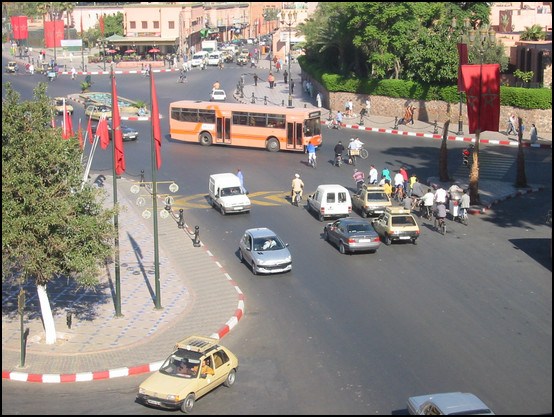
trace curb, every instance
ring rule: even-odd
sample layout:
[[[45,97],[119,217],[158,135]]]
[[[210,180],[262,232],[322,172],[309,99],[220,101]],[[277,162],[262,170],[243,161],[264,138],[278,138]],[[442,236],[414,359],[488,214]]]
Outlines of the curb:
[[[467,211],[471,214],[482,214],[496,204],[510,199],[535,192],[543,191],[547,188],[543,187],[537,187],[535,188],[531,188],[524,191],[520,191],[516,192],[495,200],[486,206],[479,209],[470,209]]]

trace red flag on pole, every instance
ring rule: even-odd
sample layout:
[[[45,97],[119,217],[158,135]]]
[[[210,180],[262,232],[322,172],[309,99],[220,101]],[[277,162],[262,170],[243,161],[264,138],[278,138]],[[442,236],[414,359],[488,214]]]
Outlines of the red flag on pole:
[[[112,129],[114,137],[115,162],[115,171],[118,176],[125,171],[125,159],[124,154],[123,139],[121,129],[121,125],[119,111],[115,77],[112,71],[112,103],[113,101]]]
[[[87,131],[90,143],[93,144],[93,135],[91,125],[91,119],[89,116],[89,119],[87,127]]]
[[[153,76],[153,72],[151,70],[150,74],[151,78],[151,85],[152,107],[152,119],[153,133],[155,144],[157,169],[159,170],[161,166],[161,130],[160,125],[158,104],[155,85]]]
[[[104,116],[99,120],[96,131],[96,135],[99,136],[100,140],[100,144],[102,149],[106,149],[109,143],[109,133],[106,119]]]
[[[100,18],[100,23],[101,35],[104,36],[104,26],[103,13]]]
[[[82,150],[84,149],[84,145],[82,132],[81,123],[81,119],[79,119],[78,136],[80,144]]]
[[[81,12],[80,21],[80,29],[82,35],[84,31],[83,30],[83,17]]]
[[[463,65],[467,65],[468,63],[468,53],[467,44],[463,43],[458,43],[459,60],[458,83],[458,91],[461,92],[466,91],[464,90],[463,79],[461,73],[461,66]]]
[[[64,139],[68,139],[73,136],[73,132],[71,116],[70,115],[65,103],[65,99],[64,100],[63,108],[64,112],[63,127],[62,136]]]
[[[466,95],[469,126],[469,133],[472,134],[478,129],[481,131],[499,131],[500,102],[500,68],[498,64],[486,64],[484,65],[462,65],[461,69]]]

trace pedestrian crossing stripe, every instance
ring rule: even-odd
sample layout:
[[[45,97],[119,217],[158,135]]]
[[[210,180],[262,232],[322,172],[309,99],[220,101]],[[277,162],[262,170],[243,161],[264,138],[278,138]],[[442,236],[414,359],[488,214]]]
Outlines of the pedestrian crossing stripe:
[[[290,195],[290,192],[282,191],[259,191],[261,192],[249,193],[248,196],[252,204],[252,205],[265,206],[277,206],[285,204],[290,204],[286,197]],[[181,196],[175,195],[173,205],[172,203],[172,208],[178,209],[205,208],[210,208],[211,206],[208,199],[208,194],[197,194],[189,196]]]

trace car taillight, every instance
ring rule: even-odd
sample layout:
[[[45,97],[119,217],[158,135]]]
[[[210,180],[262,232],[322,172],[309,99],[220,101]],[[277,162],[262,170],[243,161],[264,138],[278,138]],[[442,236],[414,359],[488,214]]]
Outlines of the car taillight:
[[[348,243],[356,243],[356,240],[354,239],[350,239],[352,238],[348,239]]]

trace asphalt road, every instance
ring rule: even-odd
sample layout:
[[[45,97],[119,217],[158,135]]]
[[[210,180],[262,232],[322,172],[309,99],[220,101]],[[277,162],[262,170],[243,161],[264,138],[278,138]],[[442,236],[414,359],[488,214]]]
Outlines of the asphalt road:
[[[469,227],[449,222],[447,236],[441,236],[423,220],[418,245],[404,244],[383,246],[374,254],[341,255],[336,248],[321,240],[323,225],[303,207],[294,207],[282,201],[274,205],[256,205],[248,215],[222,216],[211,207],[195,207],[183,203],[187,224],[200,226],[201,238],[245,294],[246,315],[222,342],[237,354],[242,363],[233,389],[221,388],[197,402],[194,414],[404,414],[407,396],[461,390],[475,393],[498,414],[531,414],[552,412],[552,303],[550,246],[551,228],[544,224],[544,215],[552,204],[550,191],[535,193],[499,204],[482,215],[470,216]],[[370,163],[395,167],[405,164],[422,178],[436,174],[437,142],[428,140],[326,129],[317,169],[308,168],[304,154],[200,146],[163,140],[163,165],[156,179],[177,181],[182,197],[205,194],[210,173],[244,171],[245,185],[252,194],[288,192],[293,174],[299,171],[309,193],[322,183],[339,183],[353,189],[352,167],[335,168],[326,163],[337,140],[359,135],[371,154],[361,167],[366,173]],[[143,414],[163,413],[134,403],[136,387],[146,376],[140,376],[88,383],[44,385],[2,381],[3,413],[16,413]],[[289,244],[293,257],[293,272],[269,277],[254,276],[236,257],[237,242],[246,227],[270,226]],[[177,85],[178,74],[157,74],[156,83],[162,116],[162,133],[168,134],[167,113],[168,102],[184,98],[203,99],[216,77],[229,93],[243,68],[189,72],[188,84]],[[125,143],[127,175],[139,177],[142,169],[149,179],[150,163],[149,123],[127,122],[142,134],[137,143]],[[528,182],[551,184],[551,151],[527,149]],[[148,80],[137,75],[117,78],[119,96],[148,101]],[[500,165],[506,179],[515,173],[511,149],[486,149]],[[77,88],[61,78],[49,86],[52,96],[74,93]],[[96,155],[92,170],[111,172],[111,152]],[[459,169],[461,145],[449,145],[451,170]],[[109,92],[108,77],[97,77],[95,87]],[[30,81],[15,82],[29,98]],[[74,125],[84,111],[76,106]]]

